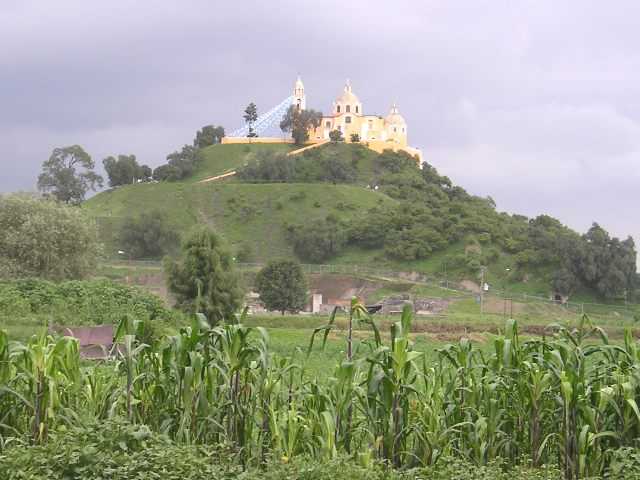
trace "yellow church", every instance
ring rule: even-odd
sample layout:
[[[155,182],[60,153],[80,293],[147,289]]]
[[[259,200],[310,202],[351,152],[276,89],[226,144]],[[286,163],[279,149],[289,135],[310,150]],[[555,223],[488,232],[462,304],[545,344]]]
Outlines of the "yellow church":
[[[330,115],[323,116],[320,124],[317,128],[309,130],[309,143],[323,143],[329,140],[329,133],[334,130],[340,131],[346,142],[359,141],[375,151],[381,152],[386,149],[402,150],[421,159],[421,154],[420,150],[408,146],[407,138],[408,130],[406,122],[400,113],[397,106],[393,104],[387,116],[373,115],[365,115],[362,103],[353,90],[350,82],[348,79],[342,92],[333,103]],[[306,109],[306,99],[304,85],[299,76],[294,86],[293,97],[293,103],[302,109]]]
[[[308,146],[289,153],[291,155],[329,141],[329,135],[331,131],[337,130],[341,132],[345,142],[352,142],[357,141],[371,149],[380,153],[385,150],[404,151],[416,158],[418,162],[422,162],[422,155],[419,149],[408,146],[408,126],[394,103],[386,116],[374,115],[365,115],[362,103],[353,91],[350,81],[347,80],[343,91],[333,103],[330,115],[325,115],[318,126],[309,130]],[[302,80],[299,76],[295,83],[292,95],[257,120],[256,129],[259,133],[263,126],[279,122],[282,117],[283,112],[293,104],[302,110],[306,109],[306,95]],[[222,144],[247,143],[293,143],[293,138],[260,136],[254,137],[247,137],[248,127],[245,126],[222,138]]]

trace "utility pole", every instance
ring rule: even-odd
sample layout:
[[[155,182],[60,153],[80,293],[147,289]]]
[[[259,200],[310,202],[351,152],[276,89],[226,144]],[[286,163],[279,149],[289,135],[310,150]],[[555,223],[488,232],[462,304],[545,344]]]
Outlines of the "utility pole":
[[[481,317],[484,313],[484,296],[485,274],[486,266],[481,266],[481,272],[480,293],[480,311]]]

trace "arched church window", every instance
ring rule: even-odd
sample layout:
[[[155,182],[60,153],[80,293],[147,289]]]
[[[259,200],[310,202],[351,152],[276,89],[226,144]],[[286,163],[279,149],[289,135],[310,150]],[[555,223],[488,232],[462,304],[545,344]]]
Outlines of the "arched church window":
[[[340,113],[340,105],[337,105],[336,109],[337,113]]]
[[[350,105],[346,105],[346,112],[349,113],[350,111]]]
[[[331,123],[330,121],[326,121],[326,128],[330,128],[331,124]]]
[[[359,113],[359,107],[357,104],[355,107],[355,113]]]
[[[394,132],[395,134],[397,132],[397,128],[395,126],[393,130]]]
[[[405,129],[403,126],[402,131],[404,133],[405,133]]]
[[[348,115],[345,119],[345,123],[351,123],[351,117],[349,116]]]

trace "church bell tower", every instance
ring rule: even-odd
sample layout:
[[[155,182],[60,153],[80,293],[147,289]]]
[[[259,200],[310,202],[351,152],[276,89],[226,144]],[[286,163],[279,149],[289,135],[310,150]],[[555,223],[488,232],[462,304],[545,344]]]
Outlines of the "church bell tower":
[[[299,75],[296,81],[293,92],[293,97],[292,104],[297,106],[301,110],[306,110],[306,97],[304,91],[304,85]]]

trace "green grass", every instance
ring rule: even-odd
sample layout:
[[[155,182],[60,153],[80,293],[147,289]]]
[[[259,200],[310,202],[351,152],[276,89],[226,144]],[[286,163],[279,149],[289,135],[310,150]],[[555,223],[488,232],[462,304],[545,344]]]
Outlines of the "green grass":
[[[263,151],[288,152],[296,148],[290,144],[236,144],[222,145],[218,144],[207,147],[200,150],[202,161],[199,165],[193,176],[186,181],[193,183],[209,177],[226,173],[241,167],[246,164],[252,154],[258,151]]]
[[[316,336],[311,353],[307,356],[309,344],[314,329],[307,328],[287,328],[270,326],[268,320],[263,317],[262,321],[253,321],[252,324],[266,326],[270,341],[269,345],[271,352],[277,355],[293,357],[298,365],[303,366],[310,376],[327,376],[333,373],[332,368],[346,359],[346,330],[337,330],[331,333],[324,347],[322,345],[322,335]],[[437,350],[452,342],[429,338],[428,336],[417,334],[413,339],[415,349],[425,353],[427,361],[434,361],[438,355]],[[369,329],[357,331],[354,337],[354,352],[357,357],[359,351],[366,352],[370,347],[367,340],[373,339],[373,334]],[[489,348],[489,343],[481,343],[482,348]],[[388,337],[388,331],[383,333],[383,338]],[[390,339],[386,338],[387,344]],[[310,323],[317,323],[315,320]]]
[[[374,191],[349,185],[307,184],[247,184],[210,182],[203,184],[165,183],[128,186],[98,194],[83,205],[98,221],[108,255],[114,256],[118,249],[116,237],[119,226],[126,216],[139,214],[150,209],[158,209],[167,213],[176,228],[182,232],[198,224],[206,224],[218,232],[232,247],[244,242],[250,244],[258,262],[276,257],[292,255],[292,250],[285,237],[285,223],[306,223],[325,218],[331,212],[339,218],[347,220],[379,204],[394,204],[394,200]]]
[[[245,184],[229,179],[206,183],[196,183],[201,179],[225,173],[242,166],[258,151],[288,152],[295,147],[287,144],[212,145],[201,150],[202,161],[192,177],[181,182],[129,185],[102,192],[85,202],[82,207],[98,222],[107,258],[118,258],[117,252],[122,249],[117,240],[119,228],[126,217],[155,209],[166,213],[175,229],[182,233],[197,225],[208,225],[224,238],[234,251],[242,244],[248,244],[253,252],[252,262],[263,262],[276,258],[293,256],[292,249],[286,238],[284,225],[294,223],[309,224],[325,218],[330,213],[345,221],[364,215],[367,210],[379,205],[391,206],[398,202],[383,194],[364,187],[373,176],[375,153],[363,147],[360,154],[352,144],[328,144],[301,154],[311,156],[341,155],[357,161],[359,175],[358,183],[353,185],[311,184]],[[355,265],[396,272],[419,272],[456,282],[466,278],[479,284],[479,272],[471,272],[451,266],[451,257],[464,255],[466,242],[462,240],[421,260],[401,261],[388,258],[382,249],[371,250],[350,246],[328,263],[338,265]],[[514,262],[511,255],[503,252],[487,267],[486,280],[494,290],[504,290],[513,294],[548,296],[552,271],[547,268],[529,272],[526,279],[514,278]],[[582,302],[596,302],[593,292],[580,291],[573,298]],[[113,278],[118,272],[112,272],[105,275]]]

